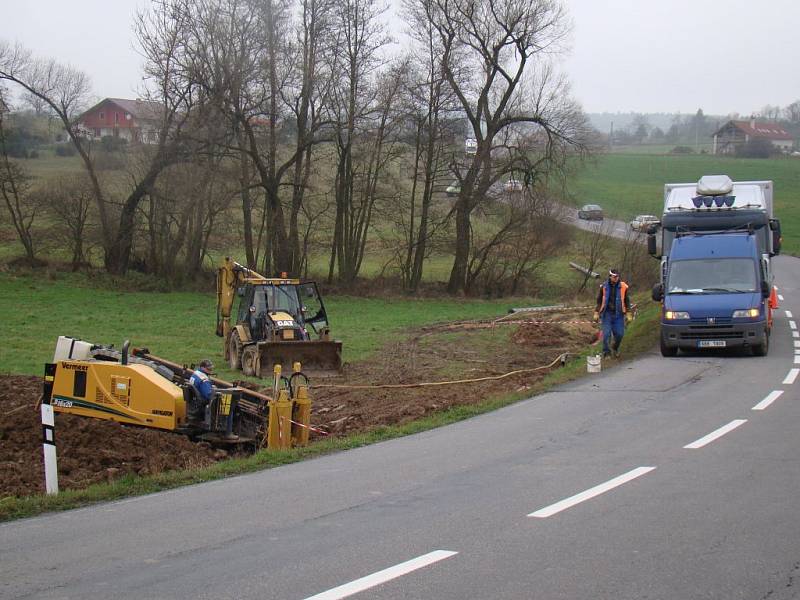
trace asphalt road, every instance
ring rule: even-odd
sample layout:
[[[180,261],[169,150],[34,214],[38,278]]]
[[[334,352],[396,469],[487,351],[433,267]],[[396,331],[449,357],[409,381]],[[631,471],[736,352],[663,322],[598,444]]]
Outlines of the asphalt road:
[[[562,220],[567,223],[578,228],[588,231],[601,231],[610,236],[624,239],[630,236],[640,236],[644,240],[646,236],[642,233],[632,231],[628,222],[611,219],[607,217],[600,221],[592,221],[578,218],[578,209],[572,206],[562,205]]]
[[[0,598],[111,598],[286,599],[354,597],[376,599],[437,598],[580,599],[783,599],[800,597],[800,460],[798,377],[800,342],[793,313],[800,316],[800,259],[778,257],[776,267],[782,300],[768,358],[703,354],[665,359],[655,352],[498,411],[440,429],[273,470],[124,501],[0,525]]]

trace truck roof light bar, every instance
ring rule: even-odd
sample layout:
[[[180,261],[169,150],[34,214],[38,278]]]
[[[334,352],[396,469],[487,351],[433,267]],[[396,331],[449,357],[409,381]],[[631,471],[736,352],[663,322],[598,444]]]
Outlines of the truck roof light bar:
[[[720,208],[724,206],[729,208],[732,207],[737,197],[728,195],[726,196],[696,196],[691,199],[695,207],[699,209],[703,206],[710,208],[714,205],[718,208]]]

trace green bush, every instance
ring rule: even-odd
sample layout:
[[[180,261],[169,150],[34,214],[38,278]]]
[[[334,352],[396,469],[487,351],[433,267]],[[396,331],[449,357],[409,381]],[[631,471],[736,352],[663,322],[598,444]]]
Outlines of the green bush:
[[[739,158],[760,158],[764,159],[768,158],[775,153],[775,149],[769,140],[756,138],[736,147],[736,156]]]
[[[55,150],[55,155],[62,157],[69,157],[74,156],[77,152],[73,144],[71,143],[62,143],[56,145]]]
[[[127,139],[111,136],[103,136],[101,139],[101,147],[104,152],[109,153],[113,153],[118,152],[124,149],[127,145]]]

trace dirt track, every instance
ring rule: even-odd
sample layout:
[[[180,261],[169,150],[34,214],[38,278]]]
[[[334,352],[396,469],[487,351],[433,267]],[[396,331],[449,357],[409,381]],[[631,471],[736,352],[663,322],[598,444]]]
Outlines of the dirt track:
[[[590,324],[510,324],[466,323],[437,326],[420,330],[413,340],[389,344],[369,361],[346,366],[341,377],[324,381],[324,385],[405,384],[426,381],[447,381],[490,376],[548,364],[562,352],[579,350],[595,340],[595,332]],[[56,418],[56,439],[58,452],[59,484],[62,490],[84,488],[94,483],[133,474],[146,475],[164,471],[198,468],[227,458],[229,454],[203,443],[194,443],[177,434],[126,426],[113,422],[59,414]],[[442,386],[368,390],[321,387],[312,389],[312,424],[337,435],[366,431],[382,425],[401,424],[452,406],[478,403],[488,398],[528,388],[545,375],[544,370],[498,380]],[[37,409],[42,379],[28,376],[0,376],[0,498],[44,493],[40,415]]]

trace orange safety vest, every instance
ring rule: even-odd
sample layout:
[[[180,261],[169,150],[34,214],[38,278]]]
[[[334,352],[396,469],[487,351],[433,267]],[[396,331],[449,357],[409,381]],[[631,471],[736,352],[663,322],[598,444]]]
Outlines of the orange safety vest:
[[[600,310],[598,311],[601,315],[605,311],[607,304],[610,285],[608,281],[605,281],[601,287],[603,294]],[[620,287],[620,293],[621,311],[624,315],[627,311],[625,304],[625,299],[628,286],[625,282],[620,281],[619,285]]]

